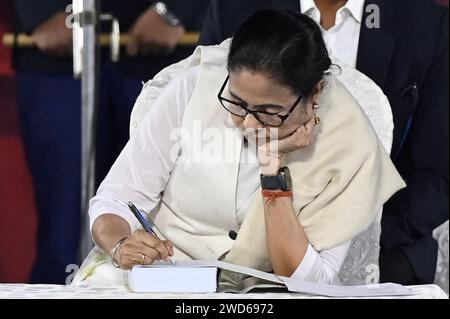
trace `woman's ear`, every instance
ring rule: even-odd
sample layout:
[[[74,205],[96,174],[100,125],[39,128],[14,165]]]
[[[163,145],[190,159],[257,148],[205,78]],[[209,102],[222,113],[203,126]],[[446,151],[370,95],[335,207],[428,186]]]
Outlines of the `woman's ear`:
[[[325,81],[322,79],[315,85],[312,91],[311,97],[311,101],[313,105],[318,105],[320,102],[320,94],[323,89]]]

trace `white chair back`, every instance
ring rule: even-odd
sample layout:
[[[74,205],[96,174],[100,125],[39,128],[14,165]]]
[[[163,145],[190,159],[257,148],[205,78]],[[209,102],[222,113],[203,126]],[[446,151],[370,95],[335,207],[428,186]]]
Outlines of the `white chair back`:
[[[349,91],[359,103],[368,117],[374,129],[381,141],[387,153],[390,153],[392,145],[394,124],[390,103],[381,89],[369,78],[357,70],[337,60],[332,61],[341,68],[340,74],[336,74],[337,78],[344,84]],[[381,231],[381,219],[382,213],[381,209],[376,219],[369,228],[352,239],[352,243],[347,257],[340,271],[339,278],[342,284],[347,285],[359,285],[370,284],[379,282],[379,269],[378,262],[380,247],[379,242]]]

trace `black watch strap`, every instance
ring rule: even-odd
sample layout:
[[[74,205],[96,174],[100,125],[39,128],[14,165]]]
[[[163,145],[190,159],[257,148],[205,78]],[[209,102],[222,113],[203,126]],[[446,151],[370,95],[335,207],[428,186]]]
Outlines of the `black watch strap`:
[[[260,175],[261,187],[262,189],[271,190],[279,190],[288,191],[292,189],[291,183],[291,179],[289,169],[286,167],[282,167],[284,168],[280,169],[279,174],[274,176],[270,175]]]

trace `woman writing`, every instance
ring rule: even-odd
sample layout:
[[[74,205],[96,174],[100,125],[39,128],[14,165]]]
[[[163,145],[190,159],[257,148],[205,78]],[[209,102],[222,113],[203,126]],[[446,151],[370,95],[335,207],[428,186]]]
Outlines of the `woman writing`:
[[[136,264],[149,264],[173,256],[177,259],[218,259],[298,279],[327,283],[336,282],[339,270],[347,254],[352,238],[364,230],[373,222],[384,202],[404,184],[383,148],[363,110],[340,82],[327,72],[331,65],[320,29],[310,18],[291,12],[263,10],[248,19],[234,36],[228,51],[228,43],[217,46],[198,48],[191,59],[191,67],[168,85],[152,107],[104,180],[90,206],[91,230],[96,245],[109,256],[109,265],[128,270]],[[157,227],[158,237],[142,231],[139,224],[126,205],[131,200]]]

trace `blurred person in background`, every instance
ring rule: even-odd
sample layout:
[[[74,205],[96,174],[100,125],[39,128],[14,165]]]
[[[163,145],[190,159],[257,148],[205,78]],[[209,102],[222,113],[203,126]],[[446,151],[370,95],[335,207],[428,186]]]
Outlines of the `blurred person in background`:
[[[66,9],[72,2],[65,0],[15,0],[14,4],[20,23],[19,31],[31,34],[35,44],[35,48],[17,48],[14,52],[14,65],[18,75],[18,105],[28,164],[32,174],[38,212],[38,254],[31,278],[31,283],[64,283],[67,275],[65,266],[77,263],[80,230],[81,86],[79,81],[72,79],[72,30],[66,26],[66,21],[70,21],[70,14]],[[112,14],[118,18],[122,32],[129,32],[132,40],[123,51],[120,63],[110,63],[108,50],[101,51],[101,62],[98,115],[97,119],[96,182],[101,181],[128,139],[130,113],[144,81],[148,80],[164,67],[180,60],[192,53],[194,47],[177,48],[177,43],[187,31],[200,31],[209,0],[196,0],[186,1],[168,0],[163,2],[171,16],[164,15],[155,8],[157,1],[135,0],[109,0],[101,2],[101,12]],[[102,32],[110,31],[102,25]]]

